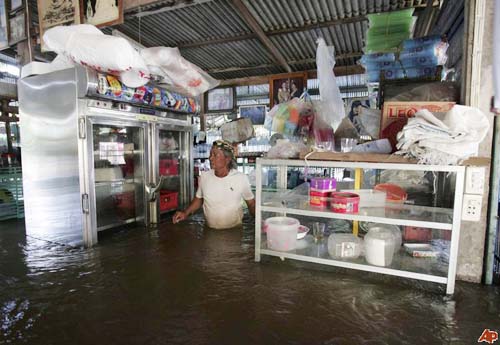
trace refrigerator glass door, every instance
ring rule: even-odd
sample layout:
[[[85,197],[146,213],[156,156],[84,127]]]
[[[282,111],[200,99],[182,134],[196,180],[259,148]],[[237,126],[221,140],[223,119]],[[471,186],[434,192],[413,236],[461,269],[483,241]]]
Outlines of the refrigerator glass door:
[[[145,197],[144,193],[145,175],[145,161],[144,157],[145,135],[145,128],[130,126],[103,124],[92,124],[93,135],[95,202],[95,206],[98,231],[129,223],[145,220]]]
[[[158,194],[160,220],[169,217],[168,214],[186,205],[189,201],[191,197],[191,187],[190,189],[191,176],[190,169],[191,165],[189,161],[190,156],[189,149],[190,132],[177,130],[173,130],[172,128],[160,127],[157,132],[158,144],[157,148],[158,156],[158,165],[157,165],[159,180],[161,184]]]

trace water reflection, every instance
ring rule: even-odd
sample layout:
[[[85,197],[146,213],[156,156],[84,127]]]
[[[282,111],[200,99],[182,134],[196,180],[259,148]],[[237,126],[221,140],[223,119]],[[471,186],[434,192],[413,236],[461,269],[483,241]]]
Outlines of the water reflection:
[[[454,299],[443,296],[443,289],[435,285],[351,271],[268,257],[264,257],[261,263],[254,263],[253,241],[253,224],[248,221],[242,229],[222,230],[206,230],[200,216],[189,222],[177,225],[163,224],[156,230],[128,229],[102,237],[98,246],[91,249],[69,248],[23,236],[23,228],[15,223],[0,223],[0,344],[106,344],[150,344],[410,344],[475,343],[484,328],[493,329],[500,324],[498,308],[500,298],[499,289],[458,282]]]

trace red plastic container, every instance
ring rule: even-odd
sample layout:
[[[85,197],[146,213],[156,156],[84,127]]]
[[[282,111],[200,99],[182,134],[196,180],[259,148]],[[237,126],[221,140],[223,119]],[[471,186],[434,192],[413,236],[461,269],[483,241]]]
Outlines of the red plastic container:
[[[358,213],[359,208],[359,204],[360,198],[358,194],[346,192],[332,192],[330,198],[331,196],[331,209],[333,212],[350,214],[354,213]]]
[[[382,183],[384,184],[379,184],[373,187],[374,190],[386,192],[386,201],[389,202],[399,203],[403,203],[405,202],[407,198],[407,194],[405,190],[398,186],[394,184],[386,183]]]
[[[177,208],[178,206],[178,192],[166,190],[161,190],[160,193],[160,211],[164,211],[173,210]]]
[[[174,175],[178,175],[178,160],[176,159],[163,159],[159,160],[159,171],[160,175],[165,175],[169,176]]]
[[[420,243],[424,242],[430,242],[432,239],[432,229],[426,228],[407,226],[404,227],[403,236],[403,240],[406,242],[416,242]],[[451,234],[450,230],[447,232]]]

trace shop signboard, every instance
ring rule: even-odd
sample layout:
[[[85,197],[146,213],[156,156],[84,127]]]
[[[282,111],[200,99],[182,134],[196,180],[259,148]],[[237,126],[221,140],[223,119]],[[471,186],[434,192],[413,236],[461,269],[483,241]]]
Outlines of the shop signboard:
[[[65,25],[80,24],[80,5],[78,0],[37,0],[40,35],[41,39],[41,50],[46,51],[47,50],[43,41],[43,35],[46,30],[53,27],[61,25]]]
[[[380,138],[388,138],[393,146],[394,148],[397,141],[396,137],[398,132],[407,124],[409,118],[413,117],[419,110],[426,109],[439,117],[439,113],[447,113],[455,104],[455,102],[438,102],[427,101],[423,102],[384,102],[382,111],[380,127]]]

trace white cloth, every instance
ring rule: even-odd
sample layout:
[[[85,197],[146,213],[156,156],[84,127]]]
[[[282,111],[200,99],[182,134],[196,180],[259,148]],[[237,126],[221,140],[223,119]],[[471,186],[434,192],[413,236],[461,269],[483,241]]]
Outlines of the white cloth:
[[[486,117],[479,109],[460,105],[455,105],[445,116],[442,122],[436,118],[429,110],[423,109],[417,112],[414,117],[409,119],[407,124],[398,135],[397,154],[409,155],[418,159],[420,163],[427,164],[436,164],[440,165],[457,164],[461,161],[477,154],[478,152],[479,143],[484,139],[488,132],[489,128],[489,123]]]
[[[199,186],[195,197],[203,199],[203,208],[206,220],[209,227],[217,229],[224,229],[234,227],[242,223],[243,213],[241,199],[250,200],[254,198],[249,181],[247,176],[235,170],[231,170],[228,175],[222,178],[216,176],[213,170],[201,174],[199,181]]]

